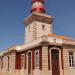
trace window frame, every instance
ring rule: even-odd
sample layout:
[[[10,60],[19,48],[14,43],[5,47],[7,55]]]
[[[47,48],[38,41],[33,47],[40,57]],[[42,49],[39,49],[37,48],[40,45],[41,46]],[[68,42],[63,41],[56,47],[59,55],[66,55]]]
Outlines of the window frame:
[[[27,52],[27,64],[28,74],[31,74],[32,66],[32,52],[30,50]],[[28,54],[31,53],[30,57]],[[29,66],[29,64],[30,65],[30,69]],[[31,58],[30,60],[28,59]],[[29,63],[30,61],[30,64]]]
[[[10,56],[7,56],[7,60],[8,66],[8,72],[10,69]]]
[[[69,66],[70,68],[74,68],[75,66],[74,55],[74,51],[69,51],[68,55],[69,53]]]
[[[21,68],[24,68],[25,64],[25,54],[21,54]]]
[[[35,69],[39,69],[39,50],[37,50],[39,49],[35,50],[35,55],[34,53],[35,59]],[[38,55],[36,55],[36,52],[38,52]],[[37,56],[38,58],[36,61]],[[37,61],[38,61],[38,62],[37,63]]]

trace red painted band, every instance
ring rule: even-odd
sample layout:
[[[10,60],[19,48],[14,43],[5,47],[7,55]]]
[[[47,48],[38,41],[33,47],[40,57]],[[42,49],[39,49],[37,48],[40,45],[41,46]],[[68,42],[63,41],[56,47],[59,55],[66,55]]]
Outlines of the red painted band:
[[[41,12],[45,13],[45,12],[44,8],[34,8],[30,11],[33,12]]]
[[[32,0],[33,3],[37,1],[42,2],[44,2],[44,0]]]

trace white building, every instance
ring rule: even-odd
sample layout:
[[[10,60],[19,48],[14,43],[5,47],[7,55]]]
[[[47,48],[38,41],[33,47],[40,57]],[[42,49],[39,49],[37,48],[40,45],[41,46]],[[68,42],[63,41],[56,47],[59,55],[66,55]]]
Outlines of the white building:
[[[53,19],[52,17],[45,14],[44,3],[44,1],[42,0],[32,0],[32,7],[31,14],[26,18],[24,22],[25,28],[25,44],[24,44],[20,46],[15,46],[11,47],[4,51],[0,52],[0,75],[75,75],[75,40],[72,39],[68,37],[62,36],[57,35],[52,33],[52,23]]]

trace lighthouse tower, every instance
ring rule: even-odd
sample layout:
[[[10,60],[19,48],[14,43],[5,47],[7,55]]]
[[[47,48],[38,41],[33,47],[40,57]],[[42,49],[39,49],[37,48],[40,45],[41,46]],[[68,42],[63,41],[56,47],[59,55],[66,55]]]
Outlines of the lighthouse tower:
[[[31,14],[26,18],[24,22],[25,26],[25,43],[32,41],[38,38],[44,36],[42,35],[47,35],[52,33],[52,17],[45,14],[44,1],[45,0],[32,0],[31,4],[32,4],[31,10]]]
[[[63,36],[59,36],[55,34],[52,34],[52,21],[53,21],[52,17],[45,14],[46,11],[44,7],[44,0],[33,0],[31,1],[32,7],[31,5],[30,15],[24,20],[25,30],[25,37],[24,37],[25,39],[24,44],[17,46],[13,46],[8,48],[4,51],[0,52],[0,75],[75,75],[75,40],[68,37]]]

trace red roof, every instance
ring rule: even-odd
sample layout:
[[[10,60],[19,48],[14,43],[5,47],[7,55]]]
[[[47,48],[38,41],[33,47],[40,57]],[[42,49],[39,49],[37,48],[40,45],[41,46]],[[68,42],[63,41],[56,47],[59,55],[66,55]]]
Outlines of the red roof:
[[[48,36],[56,36],[57,38],[64,39],[66,37],[64,36],[60,36],[53,34],[48,34]]]

